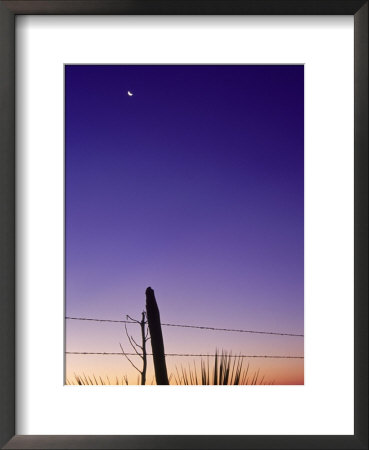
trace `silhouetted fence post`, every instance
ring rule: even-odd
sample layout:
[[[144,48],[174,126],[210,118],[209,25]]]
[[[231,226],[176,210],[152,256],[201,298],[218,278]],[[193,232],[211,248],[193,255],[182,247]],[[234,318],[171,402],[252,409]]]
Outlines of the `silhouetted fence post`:
[[[149,329],[150,333],[156,381],[157,385],[169,385],[169,383],[166,366],[165,357],[163,338],[162,333],[160,319],[160,315],[153,289],[149,286],[146,290],[146,309]]]

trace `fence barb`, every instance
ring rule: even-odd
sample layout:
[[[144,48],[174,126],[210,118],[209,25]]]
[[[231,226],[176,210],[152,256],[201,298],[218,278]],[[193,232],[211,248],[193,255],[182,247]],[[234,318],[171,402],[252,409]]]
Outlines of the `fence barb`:
[[[304,356],[299,356],[277,355],[236,355],[238,354],[233,355],[227,354],[227,357],[236,358],[263,358],[286,359],[304,359]],[[76,355],[118,355],[122,356],[124,354],[121,352],[72,352],[66,351],[65,354]],[[219,357],[219,355],[213,354],[192,354],[170,353],[166,353],[165,356],[192,357]],[[125,355],[132,356],[137,356],[137,353],[124,353]],[[147,353],[147,355],[152,355],[152,353]]]
[[[189,328],[205,330],[216,331],[232,332],[247,333],[255,334],[274,335],[282,336],[299,337],[304,337],[304,334],[284,333],[278,332],[262,331],[250,330],[238,329],[222,328],[202,326],[190,325],[181,324],[161,323],[162,326],[173,327]],[[136,323],[136,322],[124,320],[99,319],[93,318],[70,317],[66,317],[67,320],[76,320],[89,321],[102,322],[125,323]]]

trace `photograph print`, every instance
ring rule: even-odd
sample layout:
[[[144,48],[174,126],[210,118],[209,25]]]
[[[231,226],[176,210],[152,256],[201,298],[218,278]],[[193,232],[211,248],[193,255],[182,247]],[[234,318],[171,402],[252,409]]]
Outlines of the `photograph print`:
[[[64,65],[65,125],[65,385],[304,385],[304,65],[82,65]]]

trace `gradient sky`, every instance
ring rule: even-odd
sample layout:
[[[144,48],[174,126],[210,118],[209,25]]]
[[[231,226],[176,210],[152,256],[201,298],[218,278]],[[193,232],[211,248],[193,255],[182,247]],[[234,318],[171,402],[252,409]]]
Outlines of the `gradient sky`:
[[[154,288],[163,322],[304,334],[304,69],[302,65],[288,66],[111,65],[67,65],[65,69],[66,283],[66,316],[124,319],[127,314],[139,319],[145,306],[145,288]],[[213,353],[216,348],[246,354],[303,355],[303,338],[241,334],[162,327],[166,352]],[[123,326],[102,323],[66,321],[66,351],[120,351],[119,341],[128,352],[129,347]],[[128,373],[135,379],[136,374],[124,357],[66,356],[66,372],[69,377],[75,372],[116,375]],[[303,360],[250,360],[251,367],[260,368],[267,377],[279,384],[303,384]],[[139,327],[130,325],[131,333],[139,338]],[[186,365],[193,360],[182,358],[174,363]],[[167,358],[168,370],[172,368],[174,361]]]

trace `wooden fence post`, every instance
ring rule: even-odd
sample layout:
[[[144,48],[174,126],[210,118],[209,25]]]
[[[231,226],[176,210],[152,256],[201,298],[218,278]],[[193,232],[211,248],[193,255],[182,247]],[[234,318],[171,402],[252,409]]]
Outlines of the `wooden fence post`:
[[[150,333],[153,357],[156,381],[157,385],[169,385],[166,365],[163,339],[160,320],[160,315],[153,289],[149,286],[146,290],[146,309],[149,329]]]

